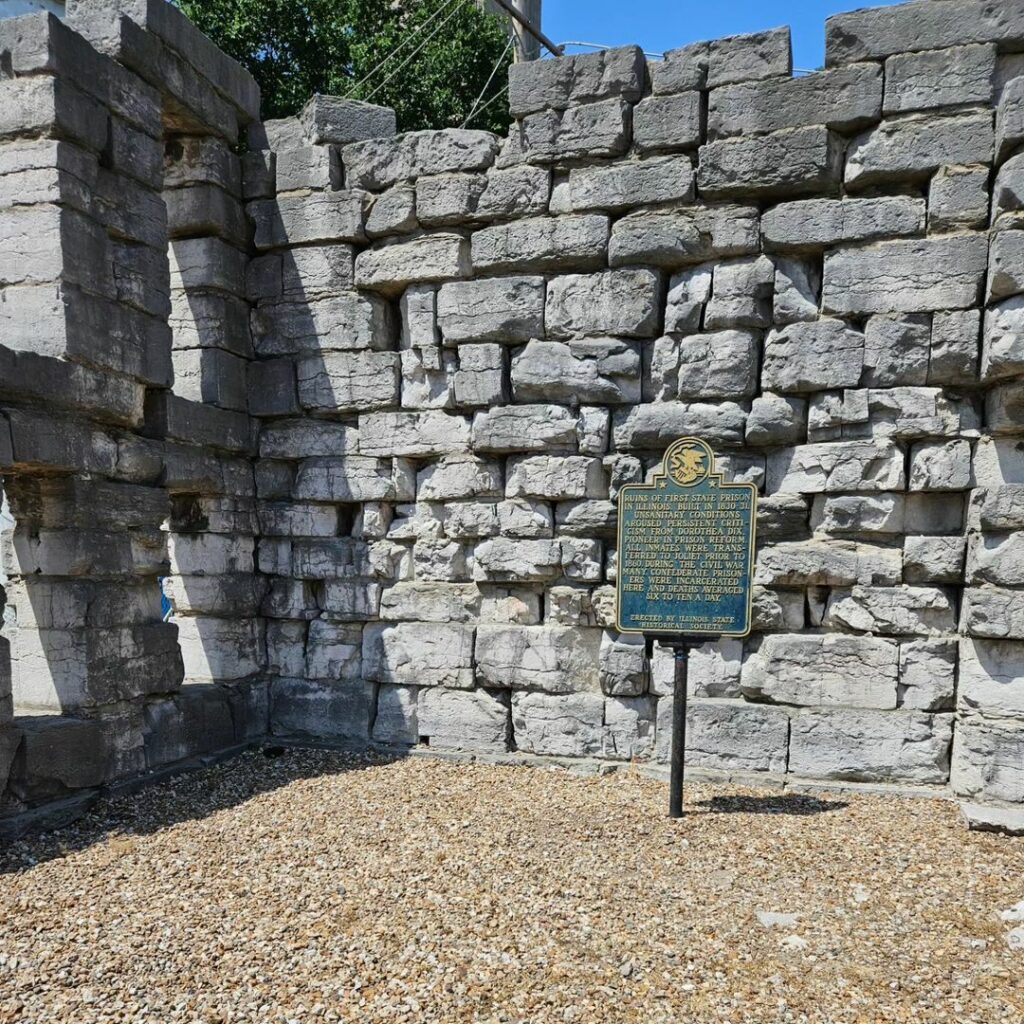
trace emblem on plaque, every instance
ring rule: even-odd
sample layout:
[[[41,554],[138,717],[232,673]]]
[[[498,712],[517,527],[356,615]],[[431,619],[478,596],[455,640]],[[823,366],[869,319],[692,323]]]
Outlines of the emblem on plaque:
[[[672,445],[666,454],[665,459],[671,478],[681,486],[689,486],[698,482],[708,475],[714,458],[712,451],[704,442],[690,439],[683,439]]]

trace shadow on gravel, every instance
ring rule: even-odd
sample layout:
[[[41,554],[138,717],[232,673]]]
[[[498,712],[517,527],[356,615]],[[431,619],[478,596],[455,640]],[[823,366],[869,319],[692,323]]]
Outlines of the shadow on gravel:
[[[133,791],[102,796],[75,821],[44,831],[33,831],[14,839],[0,840],[0,878],[101,843],[109,843],[113,851],[132,843],[133,838],[158,833],[179,823],[203,819],[298,781],[373,768],[403,760],[402,755],[376,752],[359,753],[304,747],[280,747],[268,744],[219,763],[184,771],[144,785]]]
[[[848,806],[847,802],[839,800],[827,800],[800,794],[781,794],[783,795],[761,796],[724,795],[713,797],[698,804],[710,813],[782,814],[797,816],[808,816],[842,809]]]

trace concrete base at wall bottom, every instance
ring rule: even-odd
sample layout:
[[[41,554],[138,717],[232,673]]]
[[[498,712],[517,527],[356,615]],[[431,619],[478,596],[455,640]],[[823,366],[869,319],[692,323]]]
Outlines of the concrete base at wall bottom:
[[[1024,807],[985,805],[964,802],[960,806],[961,814],[971,830],[1003,832],[1015,836],[1024,836]]]

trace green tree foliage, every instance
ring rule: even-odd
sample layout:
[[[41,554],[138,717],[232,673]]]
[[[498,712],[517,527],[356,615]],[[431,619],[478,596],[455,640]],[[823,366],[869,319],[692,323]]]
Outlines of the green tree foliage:
[[[480,105],[504,90],[511,54],[505,22],[482,10],[475,0],[385,0],[177,0],[181,8],[206,35],[251,71],[262,89],[264,117],[271,118],[295,114],[313,92],[342,95],[395,107],[400,131],[461,126],[496,65],[500,65]],[[503,96],[474,116],[469,126],[503,133],[510,121]],[[373,70],[415,32],[417,38],[378,71]],[[441,22],[445,24],[400,71],[399,67]]]

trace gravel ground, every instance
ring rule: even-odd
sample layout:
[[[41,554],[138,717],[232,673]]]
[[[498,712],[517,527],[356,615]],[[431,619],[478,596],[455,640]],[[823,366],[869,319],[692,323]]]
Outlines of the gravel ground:
[[[418,759],[386,763],[321,752],[292,752],[272,761],[258,753],[104,804],[75,826],[11,844],[0,853],[0,1022],[105,1022],[498,1022],[599,1024],[677,1022],[1019,1022],[1024,1020],[1024,950],[1014,950],[1014,907],[1024,899],[1024,841],[965,831],[954,805],[868,796],[803,797],[714,786],[688,786],[688,815],[681,823],[665,819],[666,787],[631,771],[589,779],[554,769],[470,765]]]

